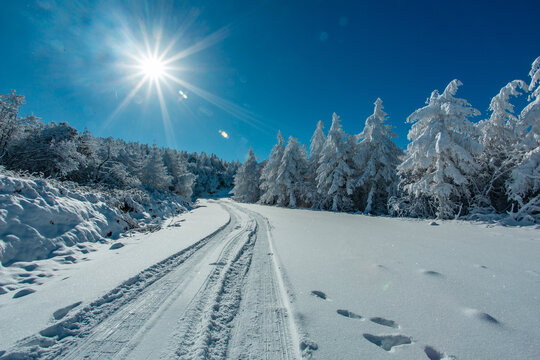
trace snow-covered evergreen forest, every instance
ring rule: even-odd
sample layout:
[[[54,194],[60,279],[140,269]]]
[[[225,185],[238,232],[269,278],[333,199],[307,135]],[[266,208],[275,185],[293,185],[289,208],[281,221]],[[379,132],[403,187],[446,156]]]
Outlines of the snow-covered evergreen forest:
[[[478,121],[481,113],[466,100],[458,97],[458,91],[462,83],[458,80],[451,81],[441,93],[435,89],[423,107],[414,111],[406,120],[411,126],[408,136],[409,144],[404,152],[396,146],[392,139],[396,136],[386,122],[388,118],[381,99],[376,100],[373,114],[366,119],[364,130],[358,135],[347,134],[342,128],[339,116],[334,113],[329,131],[325,134],[320,120],[311,139],[309,151],[293,137],[289,137],[287,145],[280,131],[269,160],[262,168],[256,166],[255,154],[251,150],[236,176],[233,192],[237,200],[272,205],[405,216],[421,218],[499,220],[527,224],[540,222],[540,56],[533,63],[529,73],[530,81],[515,80],[508,83],[493,98],[489,107],[490,115]],[[525,98],[526,106],[516,110],[513,101],[518,97]]]
[[[131,142],[126,142],[119,139],[94,137],[87,129],[81,134],[67,123],[45,123],[33,115],[22,117],[18,113],[26,98],[12,90],[10,94],[0,95],[0,165],[9,170],[23,172],[47,178],[52,178],[63,181],[71,181],[81,185],[126,191],[136,191],[171,193],[178,195],[186,202],[190,202],[192,198],[232,188],[234,175],[239,167],[239,162],[228,162],[220,159],[215,155],[200,154]]]

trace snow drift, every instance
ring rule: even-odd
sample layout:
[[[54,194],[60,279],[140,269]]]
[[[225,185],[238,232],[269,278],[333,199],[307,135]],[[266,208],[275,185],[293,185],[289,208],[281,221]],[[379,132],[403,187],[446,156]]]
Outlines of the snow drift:
[[[47,258],[62,254],[64,248],[83,242],[105,242],[109,239],[116,239],[124,232],[134,228],[158,228],[163,218],[185,210],[184,204],[178,199],[150,195],[141,191],[98,191],[79,186],[72,183],[62,183],[54,180],[32,177],[27,177],[4,171],[0,176],[0,261],[2,265],[7,266],[17,261],[29,261]]]

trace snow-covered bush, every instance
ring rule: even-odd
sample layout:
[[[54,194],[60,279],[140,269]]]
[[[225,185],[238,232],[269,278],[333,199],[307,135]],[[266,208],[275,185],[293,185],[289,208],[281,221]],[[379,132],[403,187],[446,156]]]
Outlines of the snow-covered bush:
[[[77,243],[89,241],[93,242],[101,240],[107,237],[117,238],[121,232],[129,229],[130,225],[121,212],[105,202],[105,198],[97,193],[85,191],[81,189],[71,189],[51,180],[36,178],[24,178],[8,173],[1,173],[0,181],[0,260],[3,265],[8,265],[15,261],[27,261],[46,258],[52,256],[54,251],[64,246],[71,246]]]
[[[4,266],[16,261],[28,261],[55,256],[62,248],[85,242],[107,241],[108,238],[115,239],[128,230],[135,229],[142,231],[146,229],[156,229],[167,218],[187,210],[184,201],[181,197],[165,193],[151,193],[138,189],[124,190],[80,186],[71,182],[63,182],[31,176],[24,176],[3,169],[0,173],[0,261]]]

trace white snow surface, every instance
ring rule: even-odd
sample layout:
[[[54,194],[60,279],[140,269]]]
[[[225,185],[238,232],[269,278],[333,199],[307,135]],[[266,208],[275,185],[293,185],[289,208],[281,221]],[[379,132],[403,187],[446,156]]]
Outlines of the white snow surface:
[[[231,200],[206,200],[199,208],[171,219],[167,226],[157,232],[120,239],[125,246],[109,251],[110,244],[94,244],[89,254],[79,254],[74,264],[61,264],[51,259],[34,262],[39,266],[29,272],[33,278],[40,271],[47,274],[42,285],[29,284],[36,292],[16,299],[10,294],[0,295],[0,358],[107,358],[130,359],[164,358],[199,359],[296,359],[300,357],[318,359],[436,359],[540,359],[540,262],[540,230],[533,227],[506,227],[459,221],[428,221],[293,209],[238,203]]]
[[[80,242],[94,242],[102,239],[108,234],[117,238],[118,234],[129,227],[119,210],[107,205],[102,198],[98,195],[84,191],[69,189],[46,179],[34,179],[8,175],[0,173],[0,262],[5,265],[17,261],[28,261],[50,257],[52,252],[65,245],[73,245]]]
[[[439,221],[437,225],[430,225],[431,221],[404,219],[301,210],[242,204],[241,206],[259,213],[269,219],[275,249],[293,299],[296,320],[307,336],[319,346],[312,356],[318,359],[452,359],[522,359],[540,359],[540,230],[532,227],[520,228],[496,226],[460,221]],[[412,343],[393,347],[389,353],[369,340],[391,335],[403,337],[387,338],[387,343],[404,341]],[[325,301],[311,292],[320,291],[328,297]]]
[[[36,268],[29,271],[19,268],[21,274],[31,274],[26,278],[37,279],[26,287],[37,292],[18,298],[13,298],[11,292],[0,296],[0,349],[5,349],[21,338],[34,334],[55,322],[53,313],[58,310],[80,302],[76,310],[81,308],[145,269],[184,249],[213,232],[229,220],[229,214],[218,205],[211,205],[202,199],[200,206],[189,212],[183,213],[168,220],[163,229],[154,233],[136,234],[119,240],[124,246],[115,250],[110,250],[111,244],[92,244],[88,246],[89,254],[75,253],[70,255],[75,259],[74,263],[68,262],[64,263],[51,259],[34,261]],[[18,263],[23,266],[27,263]]]

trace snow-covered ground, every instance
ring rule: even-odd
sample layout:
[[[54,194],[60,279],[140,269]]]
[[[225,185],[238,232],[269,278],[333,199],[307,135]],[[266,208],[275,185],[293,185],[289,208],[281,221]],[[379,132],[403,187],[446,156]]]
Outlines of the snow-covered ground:
[[[147,268],[188,247],[226,224],[229,219],[228,213],[218,205],[201,201],[200,206],[188,213],[181,214],[169,220],[168,225],[158,232],[143,234],[135,234],[121,239],[122,248],[110,250],[111,244],[84,244],[93,250],[86,254],[78,253],[73,254],[75,261],[66,263],[50,260],[33,261],[37,268],[27,271],[19,267],[20,273],[32,274],[26,278],[42,282],[42,285],[28,284],[26,286],[36,292],[19,298],[13,298],[10,293],[0,296],[0,349],[4,349],[12,345],[17,340],[35,333],[49,326],[66,315],[61,309],[65,309],[74,304],[78,304],[74,312],[82,308]]]
[[[87,258],[86,254],[94,251],[102,244],[114,242],[133,233],[155,231],[165,225],[168,219],[187,210],[182,199],[178,196],[156,193],[152,194],[138,190],[125,191],[89,188],[72,183],[23,175],[0,169],[0,252],[0,294],[8,293],[12,296],[21,296],[33,291],[51,275],[50,269],[75,263],[82,259]],[[123,244],[114,244],[117,248]]]
[[[94,250],[73,264],[58,264],[33,294],[17,298],[5,294],[0,296],[0,359],[22,357],[86,359],[103,358],[133,359],[164,358],[199,359],[296,359],[303,356],[318,359],[540,359],[540,231],[533,227],[515,228],[455,221],[438,222],[365,216],[241,204],[228,200],[209,200],[193,211],[172,219],[169,226],[150,234],[121,239],[124,247],[109,251],[110,245],[93,245]]]
[[[276,251],[294,297],[293,305],[300,326],[319,347],[313,356],[322,359],[441,359],[453,356],[458,359],[540,359],[540,229],[531,227],[521,228],[483,225],[459,221],[441,221],[437,226],[430,225],[431,221],[402,219],[299,210],[241,204],[246,208],[260,213],[270,221]],[[404,344],[390,348],[393,344]]]

